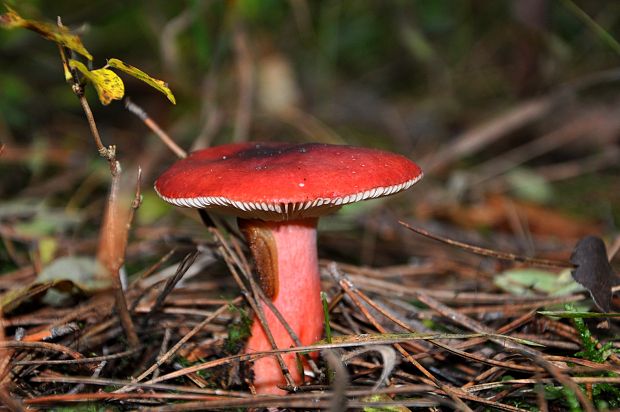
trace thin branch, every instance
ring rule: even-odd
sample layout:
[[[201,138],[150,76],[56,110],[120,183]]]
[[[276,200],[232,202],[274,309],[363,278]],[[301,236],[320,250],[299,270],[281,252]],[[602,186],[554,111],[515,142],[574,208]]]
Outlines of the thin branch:
[[[113,354],[86,358],[54,360],[50,359],[38,360],[29,360],[15,361],[14,365],[66,365],[77,364],[96,363],[122,358],[132,355],[145,348],[141,347],[137,347],[125,351]]]
[[[556,260],[533,258],[518,255],[506,252],[494,250],[468,244],[436,235],[422,229],[414,227],[402,221],[398,222],[406,228],[414,232],[434,240],[436,240],[449,245],[458,247],[475,254],[484,256],[530,264],[534,266],[550,267],[555,268],[572,268],[575,266],[569,262]]]
[[[126,97],[124,100],[126,109],[131,113],[135,115],[152,131],[157,135],[160,139],[178,158],[183,158],[187,157],[187,152],[180,147],[176,143],[143,109]]]
[[[149,315],[151,315],[159,311],[163,306],[166,298],[173,290],[176,285],[183,277],[187,271],[193,264],[200,253],[197,249],[185,256],[172,277],[168,278],[161,292],[157,297],[155,302],[151,308]],[[149,317],[145,317],[146,320]]]
[[[115,171],[115,167],[117,166],[116,157],[116,145],[111,145],[107,148],[104,146],[100,137],[92,111],[84,95],[83,85],[77,84],[73,84],[72,89],[78,98],[85,114],[93,137],[99,153],[103,157],[110,162],[111,171],[114,175]]]

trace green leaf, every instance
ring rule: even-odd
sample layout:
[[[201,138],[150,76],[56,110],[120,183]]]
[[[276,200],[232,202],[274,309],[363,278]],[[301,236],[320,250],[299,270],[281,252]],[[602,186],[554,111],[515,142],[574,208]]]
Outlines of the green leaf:
[[[46,237],[50,237],[70,229],[81,222],[82,217],[78,214],[59,209],[49,207],[42,203],[36,203],[29,199],[22,199],[17,201],[7,202],[0,207],[0,218],[16,219],[16,223],[12,226],[17,236],[32,239],[40,239]]]
[[[542,176],[533,172],[532,170],[517,168],[506,175],[507,182],[516,196],[522,199],[540,203],[544,203],[550,201],[553,197],[553,189],[549,182]]]
[[[392,406],[374,407],[368,406],[363,408],[363,412],[409,412],[412,410],[406,407],[398,405]],[[362,398],[363,402],[375,403],[388,402],[393,402],[393,399],[386,394],[375,394]]]
[[[579,291],[584,289],[579,284],[574,281],[570,275],[570,269],[559,274],[537,269],[525,268],[527,269],[515,269],[506,271],[495,277],[494,280],[495,285],[507,292],[519,296],[535,296],[541,294],[547,294],[557,296],[565,295]]]
[[[94,258],[86,256],[64,256],[56,259],[50,264],[43,269],[37,278],[37,282],[41,283],[54,282],[64,282],[68,281],[86,293],[91,293],[96,292],[110,288],[112,284],[111,278],[104,267]]]
[[[40,260],[43,265],[46,265],[52,261],[55,254],[58,248],[58,242],[55,237],[50,236],[46,236],[39,239],[38,243],[38,247]]]
[[[155,79],[139,69],[133,66],[129,65],[118,59],[112,58],[107,61],[107,66],[120,70],[148,84],[161,92],[166,95],[170,102],[176,105],[176,101],[174,96],[169,88],[167,83],[161,80]]]
[[[7,6],[7,12],[0,15],[0,26],[8,29],[23,28],[33,31],[45,38],[70,49],[80,54],[90,60],[94,58],[85,48],[79,36],[73,34],[65,27],[60,27],[54,24],[32,20],[22,18],[16,11]]]
[[[582,342],[583,350],[575,354],[574,356],[583,358],[594,362],[601,363],[605,362],[609,356],[616,352],[613,348],[612,342],[608,342],[602,345],[600,343],[592,334],[582,317],[576,317],[572,319],[575,326],[579,333]],[[576,312],[574,305],[566,303],[565,308],[567,312]]]
[[[142,195],[142,200],[140,207],[137,211],[137,215],[136,217],[139,223],[146,225],[152,224],[165,215],[170,212],[170,205],[160,200],[162,199],[152,191],[148,191]]]
[[[112,71],[104,68],[91,71],[82,63],[76,60],[71,59],[69,62],[70,66],[78,70],[92,83],[96,90],[100,100],[103,105],[108,105],[113,100],[119,100],[123,98],[124,94],[124,83],[118,75]]]
[[[40,301],[53,306],[63,305],[74,295],[85,294],[91,294],[112,288],[112,280],[105,268],[103,268],[95,258],[80,256],[71,257],[62,257],[54,260],[40,272],[36,280],[29,285],[19,289],[9,291],[0,297],[0,307],[5,314],[12,312],[23,304],[30,301]]]
[[[325,333],[326,339],[328,343],[332,343],[332,336],[331,331],[330,318],[328,306],[327,294],[324,292],[322,290],[320,294],[321,298],[323,307],[324,317]]]

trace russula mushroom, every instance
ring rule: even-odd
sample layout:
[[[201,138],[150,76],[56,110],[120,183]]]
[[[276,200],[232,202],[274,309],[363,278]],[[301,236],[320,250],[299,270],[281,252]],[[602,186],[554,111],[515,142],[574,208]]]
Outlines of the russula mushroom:
[[[256,267],[261,287],[299,338],[302,345],[312,344],[321,338],[323,327],[323,315],[320,297],[320,281],[316,243],[317,220],[320,216],[334,212],[346,204],[396,193],[409,188],[422,177],[422,171],[415,163],[400,155],[373,149],[323,144],[258,143],[241,143],[224,145],[198,151],[175,163],[156,180],[155,189],[164,200],[178,206],[207,209],[237,216],[239,228],[247,239]],[[285,382],[275,357],[264,357],[254,362],[253,371],[255,387],[259,393],[282,393],[277,386]],[[279,349],[294,346],[292,339],[268,307],[263,306],[267,323]],[[271,350],[271,346],[259,322],[255,320],[246,347],[248,353]],[[303,383],[294,354],[284,354],[283,358],[296,383]]]

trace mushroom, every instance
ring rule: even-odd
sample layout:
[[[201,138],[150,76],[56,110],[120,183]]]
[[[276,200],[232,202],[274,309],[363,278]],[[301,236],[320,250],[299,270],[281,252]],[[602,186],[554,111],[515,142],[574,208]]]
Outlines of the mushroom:
[[[312,344],[321,338],[323,327],[323,316],[316,242],[316,229],[319,216],[337,211],[343,205],[359,201],[393,194],[409,188],[423,176],[422,171],[415,163],[400,155],[373,149],[324,144],[258,143],[251,142],[218,146],[198,151],[175,163],[156,180],[155,190],[165,201],[178,206],[207,209],[237,216],[239,227],[247,240],[257,271],[261,288],[297,335],[302,345]],[[283,393],[277,386],[284,383],[284,377],[274,356],[257,359],[253,365],[254,385],[258,393]],[[268,307],[264,306],[265,317],[278,349],[295,346],[288,333]],[[260,323],[255,318],[245,350],[248,353],[272,350],[271,346]],[[295,382],[299,384],[303,382],[294,354],[284,354],[283,358]]]

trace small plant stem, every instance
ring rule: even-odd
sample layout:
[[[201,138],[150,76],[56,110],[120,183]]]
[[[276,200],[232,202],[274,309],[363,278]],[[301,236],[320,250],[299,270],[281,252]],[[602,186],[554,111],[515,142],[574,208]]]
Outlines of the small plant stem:
[[[564,6],[580,19],[604,42],[613,50],[618,54],[620,54],[620,44],[606,29],[601,26],[581,8],[571,0],[561,0]]]
[[[323,306],[324,314],[325,333],[327,342],[332,344],[332,339],[331,330],[329,310],[326,293],[322,291],[321,294],[321,298]]]
[[[112,177],[109,195],[103,222],[101,229],[97,260],[104,266],[112,280],[115,294],[115,307],[130,346],[135,347],[139,345],[139,340],[129,313],[120,277],[120,270],[124,262],[127,240],[128,226],[131,222],[130,218],[133,213],[128,211],[124,211],[119,204],[120,178],[121,167],[115,160],[116,165],[111,167]]]
[[[115,306],[118,313],[122,328],[125,332],[130,348],[135,348],[139,346],[140,342],[135,330],[132,319],[129,314],[125,297],[122,287],[115,287]]]
[[[125,214],[120,211],[118,196],[121,168],[120,164],[116,159],[116,148],[113,144],[107,148],[103,145],[92,111],[84,94],[84,89],[75,70],[70,68],[64,47],[59,45],[59,51],[64,70],[71,75],[66,78],[72,81],[72,90],[78,98],[86,117],[99,154],[108,161],[112,178],[107,206],[101,230],[98,254],[98,259],[104,266],[109,273],[114,287],[115,307],[130,347],[134,348],[138,346],[140,342],[130,315],[122,286],[120,270],[124,262],[128,230],[132,220],[134,212],[140,204],[140,185],[141,171],[138,172],[138,181],[135,198],[130,212]],[[57,22],[58,26],[62,27],[60,16]]]
[[[109,162],[112,175],[117,172],[116,168],[118,164],[116,161],[116,149],[113,145],[107,148],[103,144],[94,119],[92,111],[84,95],[84,88],[79,79],[76,70],[70,68],[65,50],[59,43],[58,48],[61,59],[65,72],[70,74],[66,81],[71,80],[72,84],[72,90],[79,100],[85,114],[99,154]],[[58,17],[57,23],[59,27],[63,27],[60,17]]]
[[[78,98],[86,116],[91,132],[100,155],[110,162],[112,172],[115,161],[115,146],[111,145],[108,149],[103,144],[96,125],[92,111],[84,95],[82,86],[78,85],[74,85],[73,88]],[[79,88],[81,90],[75,90]]]

